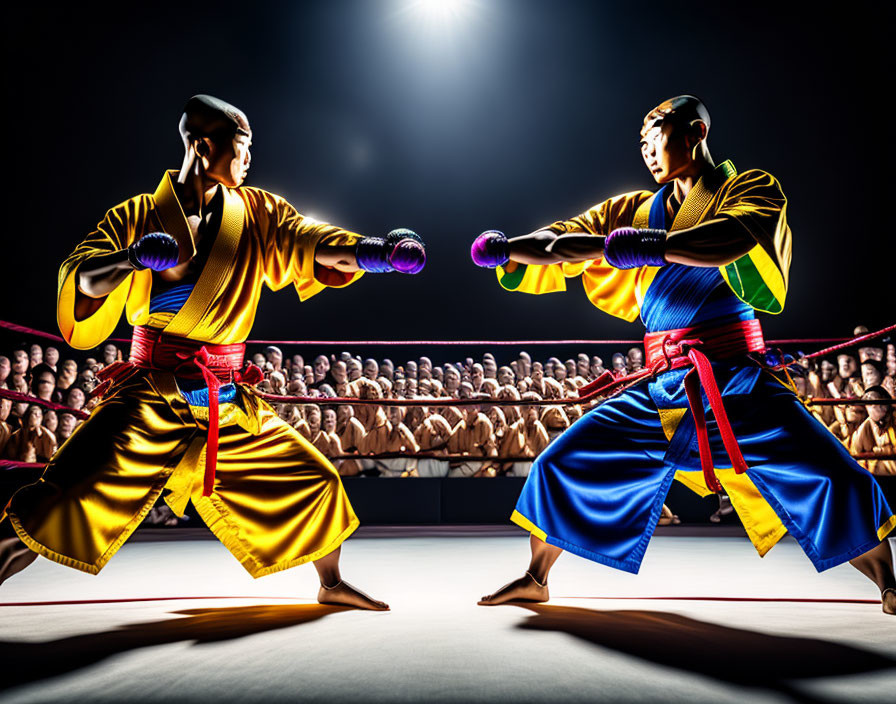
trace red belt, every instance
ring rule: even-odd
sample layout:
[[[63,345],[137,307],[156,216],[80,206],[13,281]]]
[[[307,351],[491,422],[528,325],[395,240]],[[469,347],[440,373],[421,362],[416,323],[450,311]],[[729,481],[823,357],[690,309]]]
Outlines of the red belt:
[[[219,439],[219,390],[222,385],[233,382],[253,385],[262,380],[263,374],[257,366],[250,364],[242,371],[245,353],[245,344],[213,345],[176,336],[171,336],[147,327],[137,326],[133,329],[130,362],[117,362],[101,370],[97,376],[103,381],[93,395],[102,395],[111,385],[120,383],[130,377],[139,369],[147,369],[169,372],[180,378],[205,380],[209,393],[209,420],[203,495],[208,497],[213,491]]]
[[[748,469],[730,424],[708,355],[717,360],[763,350],[765,346],[760,323],[755,319],[712,328],[695,327],[648,333],[644,339],[648,365],[654,374],[690,366],[694,367],[685,376],[684,385],[697,433],[701,465],[707,487],[713,491],[722,491],[722,486],[715,475],[700,388],[705,391],[716,420],[725,450],[736,472],[743,473]]]

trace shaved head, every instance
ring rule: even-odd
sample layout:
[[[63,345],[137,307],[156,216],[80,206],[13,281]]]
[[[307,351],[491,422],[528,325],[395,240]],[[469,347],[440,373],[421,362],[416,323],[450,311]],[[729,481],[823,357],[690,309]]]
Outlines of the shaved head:
[[[689,95],[681,95],[664,101],[646,114],[641,132],[642,136],[652,128],[669,124],[675,128],[682,127],[689,127],[698,121],[702,121],[705,125],[708,134],[711,122],[707,108],[697,97]]]

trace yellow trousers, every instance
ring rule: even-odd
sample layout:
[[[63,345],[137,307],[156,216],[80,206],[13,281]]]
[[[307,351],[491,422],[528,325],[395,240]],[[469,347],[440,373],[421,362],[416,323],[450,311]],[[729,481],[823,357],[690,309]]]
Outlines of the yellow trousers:
[[[216,477],[212,496],[202,496],[208,409],[191,408],[182,397],[170,372],[141,372],[114,389],[56,453],[38,482],[15,493],[5,511],[20,538],[33,550],[55,561],[96,575],[142,521],[166,488],[165,500],[179,516],[191,499],[204,522],[254,578],[320,558],[337,548],[359,525],[335,468],[319,451],[279,418],[266,403],[240,388],[240,404],[222,404]]]

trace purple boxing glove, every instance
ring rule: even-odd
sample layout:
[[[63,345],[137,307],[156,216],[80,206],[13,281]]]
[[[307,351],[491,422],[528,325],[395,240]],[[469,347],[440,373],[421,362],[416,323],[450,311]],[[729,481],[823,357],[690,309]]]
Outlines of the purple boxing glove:
[[[421,238],[409,229],[396,229],[387,234],[386,238],[366,237],[358,242],[355,253],[358,266],[363,270],[372,273],[386,273],[394,271],[409,274],[419,273],[424,267],[426,259],[425,247]]]
[[[407,238],[399,241],[395,246],[389,258],[394,270],[401,273],[410,274],[417,274],[424,268],[426,260],[426,255],[424,246],[419,242],[411,238]]]
[[[135,269],[140,270],[149,268],[154,271],[159,271],[173,267],[178,263],[179,255],[179,247],[176,240],[169,234],[158,232],[146,234],[130,246],[127,251],[129,261]]]
[[[506,265],[509,260],[510,245],[505,235],[499,231],[493,230],[484,232],[477,237],[471,247],[471,257],[475,265],[486,268],[494,268]]]
[[[625,227],[614,230],[606,237],[604,245],[604,260],[612,266],[618,269],[631,269],[643,266],[663,266],[667,263],[664,256],[667,234],[665,230],[655,229]]]

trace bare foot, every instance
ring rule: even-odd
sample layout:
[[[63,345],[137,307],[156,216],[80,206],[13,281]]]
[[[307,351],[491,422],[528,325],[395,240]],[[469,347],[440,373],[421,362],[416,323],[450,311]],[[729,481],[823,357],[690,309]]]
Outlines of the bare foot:
[[[888,589],[882,593],[882,609],[884,613],[891,615],[896,615],[896,590]]]
[[[549,593],[547,584],[541,585],[527,572],[524,576],[505,585],[493,594],[485,596],[477,603],[481,605],[497,605],[512,601],[545,602],[549,600]]]
[[[363,592],[344,581],[340,581],[335,586],[328,588],[321,585],[318,595],[318,602],[322,604],[341,605],[360,609],[384,611],[390,610],[389,606],[384,602],[373,599]]]

